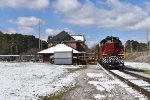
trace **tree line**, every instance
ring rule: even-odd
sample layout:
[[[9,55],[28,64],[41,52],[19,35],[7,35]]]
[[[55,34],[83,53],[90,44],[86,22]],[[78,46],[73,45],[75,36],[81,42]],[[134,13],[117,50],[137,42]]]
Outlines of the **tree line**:
[[[124,46],[123,45],[125,52],[129,53],[134,52],[141,52],[148,51],[149,48],[150,50],[150,40],[149,43],[149,47],[148,49],[148,44],[146,43],[141,43],[137,41],[133,40],[127,40]],[[87,52],[92,53],[93,52],[97,52],[98,48],[98,44],[93,45],[91,48],[88,48],[86,45],[86,48],[85,48]]]
[[[38,49],[39,47],[39,39],[32,35],[28,35],[16,34],[18,33],[14,34],[9,34],[5,33],[4,35],[4,33],[0,31],[0,55],[17,55],[23,53],[21,52],[26,52],[30,50],[30,49],[33,50],[33,48]],[[47,48],[47,44],[48,45],[46,41],[42,41],[41,39],[42,47],[41,49],[43,49]]]
[[[26,51],[29,55],[30,52],[35,53],[38,51],[39,51],[42,49],[46,49],[48,47],[48,43],[46,41],[42,41],[41,39],[42,47],[40,50],[38,49],[39,47],[39,39],[32,35],[28,35],[16,34],[18,33],[14,34],[9,34],[5,33],[4,35],[4,33],[0,31],[0,55],[16,55],[14,54],[18,55],[22,53],[26,53]],[[139,52],[146,51],[148,50],[147,45],[147,43],[141,43],[137,41],[133,40],[127,40],[124,47],[125,47],[125,52],[129,52],[127,53],[134,52]],[[87,52],[91,52],[97,50],[97,45],[95,45],[91,48],[88,48],[87,44],[85,47],[86,51]]]
[[[137,41],[133,40],[128,40],[127,42],[126,40],[125,47],[125,52],[129,52],[127,53],[134,52],[140,52],[147,51],[148,50],[148,46],[147,43],[141,43]]]

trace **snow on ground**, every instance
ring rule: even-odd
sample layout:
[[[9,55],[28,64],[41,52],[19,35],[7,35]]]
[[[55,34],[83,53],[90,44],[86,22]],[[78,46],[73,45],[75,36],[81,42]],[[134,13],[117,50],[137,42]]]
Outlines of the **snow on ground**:
[[[87,73],[87,76],[91,78],[98,78],[98,81],[90,81],[87,83],[92,84],[96,87],[97,90],[110,92],[111,90],[112,89],[113,89],[116,84],[119,84],[113,80],[108,79],[106,76],[105,78],[106,74],[101,73],[97,74],[99,73]]]
[[[98,94],[96,94],[94,95],[95,99],[103,100],[106,96]]]
[[[39,96],[45,96],[61,90],[63,87],[64,86],[69,86],[75,83],[75,82],[74,78],[78,76],[78,74],[74,73],[69,73],[66,68],[69,66],[61,65],[54,65],[39,63],[6,63],[0,62],[0,100],[34,100],[38,99]],[[70,68],[74,67],[72,66],[68,67]]]
[[[87,73],[87,76],[91,78],[100,77],[104,77],[104,74],[102,73]]]
[[[118,79],[110,74],[107,70],[106,71],[104,68],[105,74],[104,72],[98,73],[88,73],[86,74],[88,77],[93,79],[94,80],[90,80],[88,83],[96,87],[96,89],[104,93],[105,92],[110,94],[108,95],[95,94],[93,95],[96,100],[103,100],[106,98],[104,97],[109,97],[111,98],[116,95],[116,96],[118,95],[122,96],[121,95],[123,96],[124,94],[125,98],[126,99],[127,99],[129,95],[126,95],[127,93],[132,94],[133,97],[131,98],[138,98],[140,100],[140,99],[144,100],[148,100],[145,96],[134,90],[126,84],[122,82]],[[102,69],[103,69],[101,66],[101,65],[98,66]],[[120,89],[124,91],[122,91],[118,90]],[[109,75],[110,77],[107,76]],[[122,88],[124,89],[121,89]],[[114,93],[116,94],[113,94]]]
[[[132,62],[125,62],[125,66],[132,68],[144,70],[150,70],[150,64],[146,63]]]

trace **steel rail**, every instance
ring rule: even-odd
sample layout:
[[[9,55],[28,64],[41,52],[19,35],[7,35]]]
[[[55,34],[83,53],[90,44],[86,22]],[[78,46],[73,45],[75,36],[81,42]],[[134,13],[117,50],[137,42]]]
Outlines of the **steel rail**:
[[[149,83],[150,83],[150,78],[145,77],[131,72],[125,70],[121,71],[132,76],[136,77],[145,81]]]
[[[150,92],[135,84],[131,82],[127,79],[124,78],[120,76],[115,73],[111,72],[113,71],[108,70],[109,72],[110,73],[120,79],[120,80],[124,82],[131,87],[140,92],[146,96],[148,97],[149,100],[150,98]]]

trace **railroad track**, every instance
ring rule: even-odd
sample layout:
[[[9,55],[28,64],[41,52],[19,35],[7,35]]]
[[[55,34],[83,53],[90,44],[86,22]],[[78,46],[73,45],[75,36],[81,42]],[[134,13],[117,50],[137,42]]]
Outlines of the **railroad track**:
[[[129,85],[129,86],[142,93],[143,94],[148,97],[149,100],[150,98],[150,83],[146,81],[148,79],[143,78],[145,79],[140,79],[142,78],[137,75],[131,76],[134,75],[126,72],[125,72],[117,70],[106,70],[110,72],[108,73],[110,73],[117,77],[118,78],[122,81]]]
[[[145,77],[134,73],[132,72],[126,71],[128,70],[123,70],[124,73],[129,74],[133,76],[141,79],[149,83],[150,83],[150,78]]]

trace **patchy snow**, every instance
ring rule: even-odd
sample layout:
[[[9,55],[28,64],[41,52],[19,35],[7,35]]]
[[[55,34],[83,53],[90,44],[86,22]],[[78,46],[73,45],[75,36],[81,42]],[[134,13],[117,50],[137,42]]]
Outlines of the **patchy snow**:
[[[112,90],[110,89],[113,89],[116,84],[118,84],[116,81],[112,80],[109,79],[105,77],[106,75],[107,74],[99,73],[87,73],[87,76],[91,78],[98,78],[98,81],[90,81],[87,83],[94,85],[95,86],[97,90],[102,91],[107,91],[108,92]]]
[[[77,41],[85,41],[85,39],[83,35],[72,35],[73,38]]]
[[[101,91],[105,91],[105,88],[101,86],[99,82],[97,81],[90,81],[87,83],[94,85],[95,86],[97,90]]]
[[[105,91],[110,92],[111,90],[112,89],[113,89],[116,84],[119,84],[117,83],[116,82],[112,80],[113,81],[109,80],[106,80],[102,82],[96,81],[90,81],[87,83],[92,84],[96,87],[97,90],[101,91]]]
[[[106,96],[104,95],[96,94],[95,96],[94,94],[94,98],[99,100],[103,100]]]
[[[142,80],[132,76],[128,74],[122,72],[118,70],[111,70],[111,71],[120,76],[124,78],[137,85],[141,87],[142,88],[143,88],[147,90],[147,86],[148,88],[150,85],[148,82]]]
[[[104,74],[100,73],[87,73],[87,76],[91,78],[100,77],[104,77]]]
[[[78,74],[74,73],[68,73],[68,72],[65,65],[54,65],[39,63],[4,63],[0,62],[0,100],[37,100],[39,96],[45,96],[61,90],[64,86],[68,86],[74,84],[75,82],[74,78],[78,76]]]
[[[107,96],[111,98],[116,95],[116,97],[119,93],[120,95],[120,93],[125,96],[125,94],[122,94],[123,93],[128,93],[133,95],[130,95],[134,97],[132,98],[138,98],[140,100],[140,99],[143,100],[148,100],[145,96],[139,93],[138,91],[134,90],[126,84],[121,81],[112,75],[100,65],[98,65],[99,67],[100,68],[104,70],[104,72],[100,73],[87,73],[87,76],[93,79],[94,80],[91,80],[87,83],[91,84],[96,87],[96,89],[103,93],[108,93],[111,95],[104,95],[104,96],[100,94],[97,94],[93,95],[96,100],[102,100],[106,99]],[[119,88],[121,87],[125,89],[121,89],[124,91],[117,92],[120,91],[116,88],[120,87]],[[109,75],[112,79],[108,78]],[[115,91],[113,92],[117,94],[113,94],[112,90],[113,91]],[[128,99],[126,97],[124,98]]]
[[[115,73],[120,76],[126,79],[131,80],[136,80],[137,78],[132,76],[128,74],[125,74],[124,72],[117,70],[110,70],[114,73]]]
[[[79,68],[83,66],[81,65],[68,65],[70,66],[65,66],[65,68],[68,68],[71,69],[69,68],[74,69]],[[64,65],[61,65],[59,66],[64,68]]]
[[[145,63],[133,62],[125,62],[125,66],[132,68],[144,70],[150,70],[150,64],[149,63]]]

